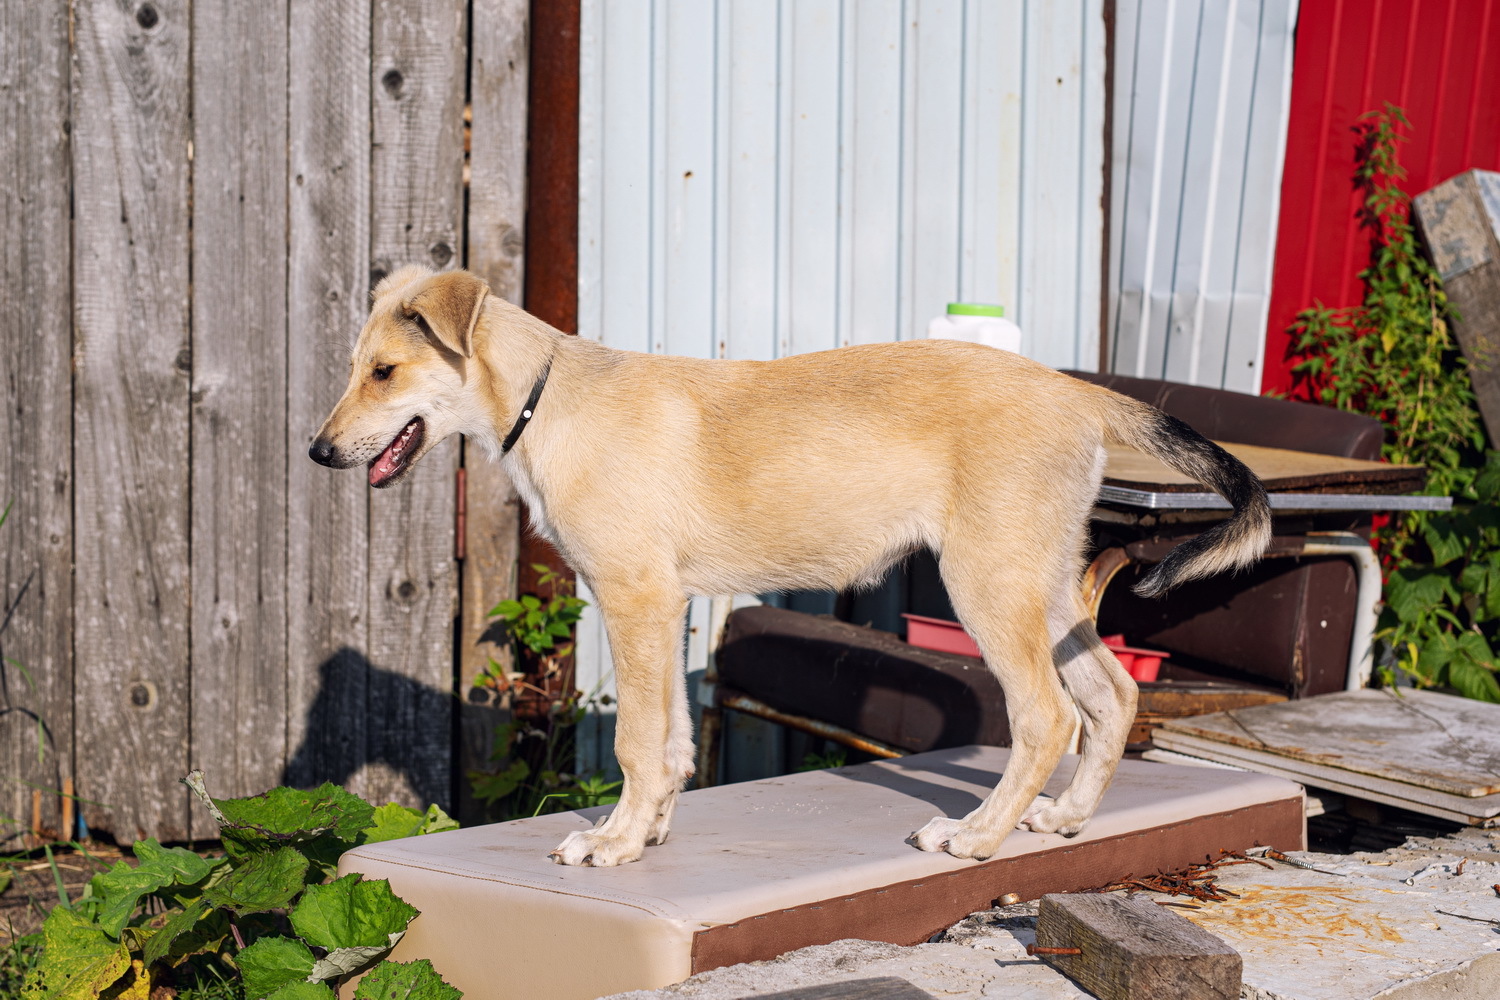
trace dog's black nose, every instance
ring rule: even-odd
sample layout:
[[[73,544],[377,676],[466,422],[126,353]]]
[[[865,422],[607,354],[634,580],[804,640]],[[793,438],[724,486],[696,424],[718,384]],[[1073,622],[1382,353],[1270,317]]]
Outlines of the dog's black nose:
[[[309,448],[308,454],[312,461],[324,466],[330,467],[334,466],[334,447],[331,441],[319,438],[313,441]]]

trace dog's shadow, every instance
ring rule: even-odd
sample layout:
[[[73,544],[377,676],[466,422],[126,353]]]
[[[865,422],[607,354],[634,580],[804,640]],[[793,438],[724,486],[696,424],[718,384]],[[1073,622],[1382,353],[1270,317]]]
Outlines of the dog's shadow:
[[[437,803],[448,809],[453,804],[453,733],[457,701],[452,695],[375,665],[359,650],[344,646],[318,666],[318,688],[306,715],[303,737],[283,769],[282,783],[295,787],[312,787],[326,781],[342,786],[362,770],[374,764],[406,785],[421,803]]]

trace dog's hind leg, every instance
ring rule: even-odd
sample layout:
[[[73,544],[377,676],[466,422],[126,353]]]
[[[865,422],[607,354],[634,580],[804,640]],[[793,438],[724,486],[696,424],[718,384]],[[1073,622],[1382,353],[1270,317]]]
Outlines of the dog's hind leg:
[[[1070,582],[1051,607],[1048,621],[1054,663],[1064,686],[1081,712],[1083,723],[1082,757],[1068,788],[1054,801],[1039,800],[1021,821],[1019,827],[1037,832],[1057,832],[1070,835],[1079,832],[1093,814],[1118,765],[1134,718],[1138,692],[1137,685],[1099,639],[1087,606],[1076,584]]]
[[[648,838],[648,845],[665,843],[681,789],[690,781],[695,772],[695,751],[690,710],[688,702],[684,664],[678,663],[672,672],[672,704],[666,755],[669,772],[674,775],[672,791],[659,809]]]
[[[607,820],[594,830],[572,832],[551,855],[560,864],[605,867],[639,860],[648,842],[660,843],[666,836],[677,794],[691,771],[691,734],[686,729],[686,701],[681,655],[687,597],[667,585],[652,589],[637,584],[615,585],[592,579],[590,583],[604,617],[614,665],[618,704],[615,750],[624,778],[620,800]]]
[[[945,851],[957,857],[983,859],[993,854],[1031,805],[1062,757],[1072,728],[1073,712],[1053,667],[1047,635],[1047,599],[1050,582],[1011,562],[1003,548],[953,545],[942,557],[943,577],[957,613],[980,646],[986,662],[1004,689],[1012,740],[1011,755],[1000,782],[979,807],[960,820],[938,817],[911,836],[914,844],[924,851]],[[961,561],[948,552],[965,552]]]

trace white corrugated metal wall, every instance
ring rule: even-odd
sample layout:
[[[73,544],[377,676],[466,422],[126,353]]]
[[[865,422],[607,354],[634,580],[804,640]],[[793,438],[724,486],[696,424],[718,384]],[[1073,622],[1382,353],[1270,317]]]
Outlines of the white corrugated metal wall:
[[[768,358],[849,344],[919,337],[927,320],[953,299],[1000,301],[1028,333],[1027,352],[1051,365],[1095,367],[1097,363],[1104,101],[1102,0],[583,0],[580,221],[580,332],[622,348],[709,357]]]
[[[1109,289],[1110,368],[1116,373],[1259,393],[1287,125],[1297,0],[1118,0],[1114,50]]]
[[[913,338],[952,300],[1000,302],[1024,329],[1024,353],[1053,366],[1097,369],[1100,331],[1105,41],[1101,0],[583,0],[581,35],[579,332],[620,348],[708,357],[763,359],[851,344]],[[580,687],[609,689],[607,653],[597,619],[584,620],[577,645]],[[582,767],[607,760],[608,718],[584,737]],[[695,604],[689,662],[702,662],[704,601]]]

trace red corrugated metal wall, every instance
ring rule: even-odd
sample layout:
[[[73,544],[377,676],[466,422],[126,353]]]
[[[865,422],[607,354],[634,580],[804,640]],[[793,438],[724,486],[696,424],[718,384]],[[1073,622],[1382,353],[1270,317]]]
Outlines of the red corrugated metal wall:
[[[1470,168],[1500,170],[1500,0],[1302,0],[1297,30],[1288,138],[1267,338],[1263,391],[1291,389],[1288,327],[1298,312],[1318,300],[1331,307],[1358,304],[1363,290],[1355,275],[1368,261],[1368,242],[1356,225],[1352,126],[1359,115],[1389,101],[1403,108],[1412,126],[1399,156],[1407,171],[1406,190],[1413,195]]]

